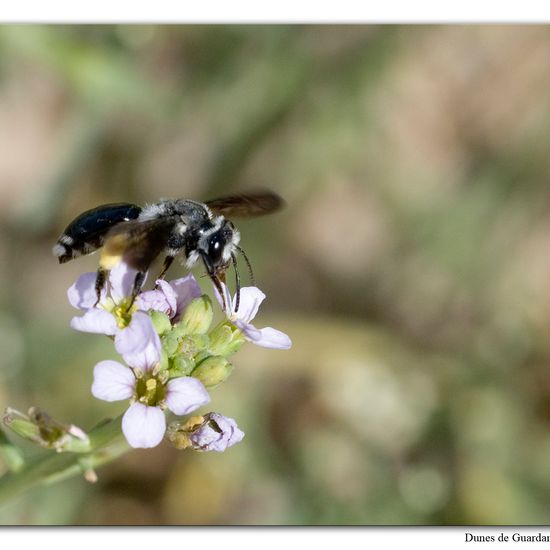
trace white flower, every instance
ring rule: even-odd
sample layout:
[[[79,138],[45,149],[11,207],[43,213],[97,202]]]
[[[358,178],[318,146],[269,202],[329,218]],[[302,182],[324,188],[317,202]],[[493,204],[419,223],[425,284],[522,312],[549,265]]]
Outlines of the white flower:
[[[92,393],[96,398],[107,401],[117,401],[127,399],[133,400],[122,419],[122,430],[129,444],[135,448],[148,448],[157,446],[162,440],[166,429],[166,422],[163,410],[167,408],[177,415],[185,415],[210,401],[209,395],[203,384],[198,379],[186,376],[167,380],[167,373],[159,369],[160,353],[160,343],[155,340],[150,340],[142,353],[128,355],[124,357],[129,367],[112,360],[101,361],[94,367],[94,380],[92,386]]]
[[[256,287],[244,287],[240,289],[240,302],[238,311],[235,311],[236,301],[236,296],[232,299],[225,284],[221,282],[224,293],[227,318],[241,331],[246,339],[259,346],[276,349],[289,349],[292,343],[288,335],[278,330],[271,327],[267,327],[259,329],[250,323],[256,315],[261,304],[266,296],[261,290]],[[220,304],[224,308],[224,302],[215,288],[215,294]]]
[[[72,328],[84,332],[103,334],[114,337],[116,351],[125,357],[129,353],[139,353],[146,347],[150,340],[155,340],[160,347],[159,337],[153,329],[151,320],[147,314],[138,310],[136,303],[128,310],[128,304],[132,289],[136,271],[122,262],[110,271],[108,283],[102,290],[99,301],[96,306],[97,299],[95,287],[96,273],[84,273],[68,290],[68,300],[76,308],[84,311],[84,315],[74,317],[70,324]]]

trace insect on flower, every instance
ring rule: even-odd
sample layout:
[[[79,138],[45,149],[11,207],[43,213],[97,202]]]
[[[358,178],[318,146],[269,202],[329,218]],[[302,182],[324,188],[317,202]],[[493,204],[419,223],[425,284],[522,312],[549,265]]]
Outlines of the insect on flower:
[[[128,307],[132,305],[143,285],[147,271],[154,260],[162,253],[166,256],[158,279],[163,279],[176,256],[183,255],[186,268],[192,268],[200,258],[220,295],[224,296],[222,285],[225,281],[225,274],[230,265],[234,266],[237,294],[235,309],[239,308],[240,282],[237,268],[236,253],[242,254],[252,274],[247,256],[239,245],[240,233],[227,217],[255,217],[275,212],[283,206],[283,200],[273,192],[261,191],[224,197],[203,203],[188,199],[169,199],[141,207],[128,203],[105,204],[84,212],[70,223],[54,245],[53,252],[61,264],[80,256],[89,254],[101,248],[101,255],[95,282],[95,288],[98,304],[110,270],[121,262],[137,270]]]

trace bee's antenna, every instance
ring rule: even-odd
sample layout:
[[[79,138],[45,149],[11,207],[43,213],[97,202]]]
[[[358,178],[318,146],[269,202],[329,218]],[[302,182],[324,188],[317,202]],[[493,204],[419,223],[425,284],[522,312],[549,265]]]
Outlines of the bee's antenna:
[[[253,286],[255,286],[254,277],[251,264],[245,252],[244,251],[240,246],[236,245],[236,249],[242,254],[247,264],[248,269],[249,277]]]
[[[231,255],[233,267],[234,267],[235,274],[236,290],[236,296],[235,313],[238,311],[240,303],[240,290],[241,288],[240,283],[240,278],[238,269],[237,262],[235,255],[232,253]]]

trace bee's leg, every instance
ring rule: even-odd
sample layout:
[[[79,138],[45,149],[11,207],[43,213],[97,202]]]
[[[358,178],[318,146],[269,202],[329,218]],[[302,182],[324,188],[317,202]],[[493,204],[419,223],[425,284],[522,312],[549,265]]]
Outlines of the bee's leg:
[[[96,296],[97,298],[94,307],[95,307],[100,303],[101,293],[105,285],[106,280],[108,272],[108,270],[100,266],[97,271],[95,285]]]
[[[128,310],[131,308],[143,285],[146,276],[146,272],[138,271],[136,274],[134,281],[132,292],[129,303],[127,309]]]
[[[170,255],[165,257],[161,271],[157,278],[158,279],[164,279],[166,273],[172,264],[175,257]],[[155,289],[157,289],[159,284],[155,284]]]

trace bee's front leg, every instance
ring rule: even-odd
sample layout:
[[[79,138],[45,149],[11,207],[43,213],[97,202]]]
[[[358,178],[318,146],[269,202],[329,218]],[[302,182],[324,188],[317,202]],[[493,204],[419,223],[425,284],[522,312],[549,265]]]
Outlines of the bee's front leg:
[[[132,306],[136,298],[140,292],[144,282],[146,274],[146,272],[138,271],[136,274],[134,281],[132,292],[129,303],[127,309],[129,311]]]
[[[174,260],[174,256],[169,255],[165,257],[162,268],[156,280],[160,279],[164,279],[166,273],[172,264]],[[159,285],[156,283],[154,288],[157,289]]]
[[[99,267],[97,271],[95,285],[96,296],[97,298],[94,307],[95,307],[100,303],[101,293],[105,285],[106,279],[109,271],[103,267]]]

